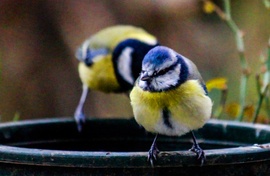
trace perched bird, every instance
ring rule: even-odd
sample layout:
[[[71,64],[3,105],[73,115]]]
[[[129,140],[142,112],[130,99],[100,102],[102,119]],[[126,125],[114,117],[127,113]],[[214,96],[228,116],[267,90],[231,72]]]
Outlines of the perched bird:
[[[161,46],[157,46],[149,51],[145,56],[143,60],[141,73],[135,85],[130,94],[130,98],[135,120],[148,131],[157,134],[149,151],[148,159],[152,166],[157,157],[159,151],[156,144],[156,141],[158,134],[170,136],[180,136],[188,132],[192,132],[193,144],[191,151],[195,152],[202,165],[206,157],[205,156],[204,151],[200,148],[192,131],[198,129],[202,127],[211,116],[212,106],[212,102],[208,95],[206,87],[203,80],[194,63],[190,60],[167,47]]]
[[[85,122],[85,116],[83,112],[83,108],[89,89],[101,91],[107,93],[121,93],[130,91],[132,88],[136,79],[140,75],[142,61],[145,55],[149,50],[158,45],[158,42],[156,38],[141,28],[128,25],[118,25],[106,28],[98,32],[85,41],[77,51],[76,56],[80,62],[78,67],[79,75],[83,85],[83,91],[74,115],[79,132],[82,130],[82,126]]]

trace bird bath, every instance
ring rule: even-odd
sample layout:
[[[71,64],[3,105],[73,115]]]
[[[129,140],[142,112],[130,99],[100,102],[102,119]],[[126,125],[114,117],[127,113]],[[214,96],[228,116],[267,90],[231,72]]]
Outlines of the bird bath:
[[[81,134],[77,131],[75,121],[71,118],[50,118],[46,119],[13,122],[11,123],[2,123],[0,126],[0,175],[84,175],[176,175],[247,175],[270,175],[270,132],[270,126],[264,125],[256,125],[231,121],[211,120],[201,129],[195,134],[206,155],[206,161],[202,167],[198,161],[194,153],[187,150],[192,147],[192,141],[189,134],[179,138],[174,137],[158,136],[157,145],[161,151],[155,164],[155,168],[151,168],[147,160],[148,151],[155,135],[148,134],[141,128],[136,123],[133,119],[129,120],[123,119],[88,119]]]

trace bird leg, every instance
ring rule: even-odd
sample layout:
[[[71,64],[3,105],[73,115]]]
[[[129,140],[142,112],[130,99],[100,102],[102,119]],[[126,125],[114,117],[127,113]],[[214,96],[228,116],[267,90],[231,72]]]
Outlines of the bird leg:
[[[155,137],[150,149],[148,155],[148,162],[150,162],[151,166],[154,167],[154,161],[158,160],[157,159],[157,156],[159,152],[158,148],[157,147],[156,142],[158,135],[158,133]]]
[[[204,151],[202,150],[197,142],[194,134],[192,130],[191,135],[192,133],[193,144],[192,148],[189,150],[191,151],[195,153],[196,153],[198,161],[199,159],[201,163],[201,167],[203,165],[206,159]]]
[[[81,97],[78,105],[75,111],[74,116],[75,120],[77,124],[77,128],[79,132],[81,132],[84,124],[85,124],[86,118],[83,112],[83,108],[85,103],[86,98],[88,94],[89,89],[88,88],[86,85],[83,85],[83,89]]]

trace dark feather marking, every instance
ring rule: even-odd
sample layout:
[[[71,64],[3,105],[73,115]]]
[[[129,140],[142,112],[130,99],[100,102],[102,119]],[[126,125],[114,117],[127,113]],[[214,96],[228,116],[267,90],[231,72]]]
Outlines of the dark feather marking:
[[[208,95],[208,91],[206,85],[202,83],[203,84],[201,84],[205,92],[205,95]]]
[[[189,71],[188,67],[186,63],[182,57],[183,56],[177,55],[176,57],[178,58],[179,62],[181,65],[180,79],[177,86],[176,87],[179,85],[180,85],[187,81],[188,75],[189,75]]]
[[[170,111],[165,107],[162,111],[162,115],[164,124],[169,128],[171,128],[172,130],[173,127],[169,119],[170,119]]]

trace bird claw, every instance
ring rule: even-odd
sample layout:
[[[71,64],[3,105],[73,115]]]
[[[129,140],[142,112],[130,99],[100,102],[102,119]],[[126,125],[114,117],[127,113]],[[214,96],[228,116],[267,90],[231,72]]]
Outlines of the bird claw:
[[[78,131],[81,132],[86,121],[85,115],[81,112],[77,112],[79,113],[75,113],[75,119],[77,126]]]
[[[159,151],[156,145],[154,145],[156,144],[152,145],[149,151],[148,156],[148,160],[146,161],[150,162],[151,166],[154,167],[154,163],[157,159],[157,154],[158,156]]]
[[[199,159],[201,163],[201,167],[203,165],[206,159],[205,154],[203,150],[204,149],[201,149],[199,145],[194,144],[190,150],[191,151],[195,153],[196,153],[198,161]]]

